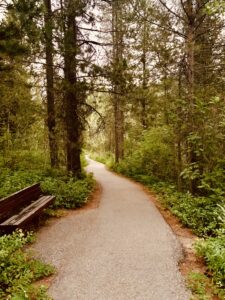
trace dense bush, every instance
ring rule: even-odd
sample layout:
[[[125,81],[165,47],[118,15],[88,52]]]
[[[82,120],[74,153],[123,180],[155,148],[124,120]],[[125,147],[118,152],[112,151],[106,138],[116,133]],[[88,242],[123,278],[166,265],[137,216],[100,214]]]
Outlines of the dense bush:
[[[166,125],[162,127],[153,128],[143,134],[141,142],[134,148],[127,154],[125,159],[118,164],[112,165],[111,166],[114,170],[129,176],[132,177],[139,175],[153,176],[157,179],[164,180],[174,177],[174,153],[172,143],[172,134]]]
[[[73,178],[65,177],[60,178],[46,177],[41,183],[42,190],[46,193],[55,195],[56,199],[53,206],[57,208],[77,208],[83,206],[87,201],[89,195],[94,185],[94,180],[91,174],[82,179],[83,180],[78,180]]]
[[[0,198],[4,197],[21,189],[34,183],[38,182],[42,179],[44,178],[44,174],[40,171],[36,171],[30,170],[32,171],[27,171],[21,170],[13,171],[7,168],[3,168],[1,169],[0,178]]]
[[[36,287],[32,286],[32,283],[40,279],[50,275],[54,273],[54,268],[49,265],[43,263],[31,257],[31,255],[23,250],[24,245],[30,242],[33,236],[29,235],[25,236],[22,231],[17,231],[10,235],[4,235],[0,237],[0,299],[22,299],[32,299],[43,300],[48,298],[43,287]]]
[[[210,197],[195,197],[188,192],[184,193],[177,192],[174,187],[170,186],[155,184],[152,188],[161,195],[161,200],[166,207],[175,215],[179,218],[184,225],[192,229],[199,236],[216,236],[222,225],[220,224],[222,223],[220,217],[221,213],[221,209],[218,203],[222,203],[221,199],[216,198],[212,196]]]

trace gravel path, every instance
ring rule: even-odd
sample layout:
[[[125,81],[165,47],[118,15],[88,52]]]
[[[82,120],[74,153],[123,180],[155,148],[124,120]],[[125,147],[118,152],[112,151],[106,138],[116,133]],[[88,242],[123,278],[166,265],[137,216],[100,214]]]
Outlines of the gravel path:
[[[35,246],[43,259],[55,265],[59,270],[50,287],[49,294],[56,300],[189,300],[190,296],[189,292],[185,289],[183,280],[177,266],[178,262],[182,255],[181,247],[171,230],[155,207],[149,200],[149,196],[142,191],[137,185],[106,170],[102,164],[91,161],[88,170],[93,172],[96,178],[103,188],[100,205],[97,209],[82,210],[78,213],[72,213],[65,217],[53,222],[50,226],[44,227],[38,234],[38,241]]]

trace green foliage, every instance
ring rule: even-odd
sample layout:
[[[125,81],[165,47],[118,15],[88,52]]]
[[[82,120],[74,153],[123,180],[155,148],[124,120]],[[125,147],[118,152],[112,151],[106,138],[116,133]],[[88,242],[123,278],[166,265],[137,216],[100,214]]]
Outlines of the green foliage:
[[[207,283],[208,279],[205,275],[200,273],[195,273],[193,272],[189,274],[188,279],[188,286],[191,290],[194,295],[190,300],[210,300],[210,296],[208,295],[206,290],[207,288]]]
[[[212,194],[215,195],[220,198],[224,196],[225,173],[224,165],[225,167],[225,165],[223,160],[219,160],[217,165],[213,170],[204,173],[201,179],[201,182],[199,188],[200,189],[204,192],[208,194]]]
[[[109,167],[111,168],[114,164],[113,162],[113,158],[111,153],[104,153],[104,155],[100,155],[94,152],[91,152],[90,154],[91,158],[101,163],[105,164]]]
[[[188,281],[188,286],[191,290],[193,295],[190,300],[210,300],[213,298],[212,297],[216,296],[216,299],[220,299],[223,300],[225,294],[223,290],[214,285],[212,279],[208,277],[204,274],[196,272],[192,272],[188,274],[187,283]]]
[[[209,15],[215,13],[221,12],[224,13],[225,9],[225,1],[223,0],[213,0],[212,2],[210,1],[208,5],[207,3],[206,10]]]
[[[81,164],[83,168],[87,166],[88,164],[86,159],[85,154],[83,151],[81,154]]]
[[[203,256],[207,264],[209,275],[212,275],[215,282],[219,288],[225,288],[225,235],[221,234],[219,237],[211,238],[207,238],[209,239],[199,241],[196,245],[196,248],[198,255]]]
[[[133,174],[129,176],[140,182],[156,192],[159,196],[160,201],[175,215],[179,218],[184,225],[190,228],[199,236],[217,236],[224,224],[221,219],[222,213],[222,209],[219,203],[222,205],[223,201],[222,198],[219,198],[212,194],[210,197],[196,197],[192,195],[188,192],[184,193],[178,192],[175,186],[167,183],[160,182],[153,176],[144,175],[136,174],[138,175]],[[124,172],[124,168],[123,167],[121,174],[130,175]],[[121,171],[121,169],[117,167],[116,171]],[[124,166],[125,165],[121,164],[118,166]]]
[[[172,140],[172,134],[167,126],[162,126],[164,127],[153,128],[149,130],[144,133],[141,139],[131,151],[129,150],[128,154],[125,159],[118,164],[111,167],[115,170],[123,174],[131,177],[136,178],[139,176],[146,176],[153,177],[157,180],[165,180],[169,178],[173,178],[174,174],[174,170],[172,167],[174,159],[173,155]]]
[[[92,175],[85,175],[84,173],[84,178],[79,180],[73,177],[67,176],[65,172],[58,170],[53,170],[51,169],[43,171],[37,170],[31,170],[27,171],[21,170],[13,171],[9,169],[5,168],[1,170],[0,177],[0,198],[4,197],[10,194],[35,183],[39,182],[41,183],[41,187],[44,193],[54,195],[56,196],[56,200],[52,207],[57,208],[77,208],[83,206],[87,201],[89,195],[93,188],[94,184],[94,180]]]
[[[41,279],[45,277],[47,277],[54,273],[54,268],[50,265],[44,264],[38,260],[37,259],[33,259],[28,262],[28,265],[33,274],[33,278],[35,281]]]
[[[43,278],[50,275],[54,273],[54,268],[41,262],[37,260],[32,258],[27,252],[24,252],[23,247],[32,240],[32,236],[29,233],[26,237],[21,230],[19,230],[10,235],[4,235],[0,237],[0,299],[33,299],[33,294],[40,295],[36,299],[48,299],[44,290],[43,287],[39,288],[33,288],[32,283],[39,279]]]
[[[14,172],[9,169],[6,169],[6,168],[1,170],[0,177],[0,198],[4,197],[34,183],[39,182],[41,178],[41,174],[39,174],[36,172],[19,170]]]
[[[42,181],[41,185],[42,189],[45,193],[52,194],[56,196],[56,200],[54,204],[54,208],[77,208],[82,206],[87,203],[88,197],[94,185],[94,180],[92,176],[88,175],[87,177],[81,180],[77,180],[71,177],[61,178],[57,178],[47,177]]]
[[[141,142],[139,150],[136,156],[136,162],[139,155],[141,158],[141,165],[140,165],[142,172],[139,172],[139,174],[153,175],[157,178],[164,179],[173,177],[172,171],[171,167],[173,162],[172,134],[168,126],[161,126],[163,127],[153,128],[144,134],[142,144]]]
[[[179,193],[175,191],[172,192],[171,189],[165,189],[163,193],[163,202],[171,211],[175,215],[179,218],[184,225],[192,229],[199,236],[211,236],[217,235],[218,230],[221,228],[221,223],[220,218],[221,210],[218,204],[218,199],[211,197],[195,197],[188,193]]]

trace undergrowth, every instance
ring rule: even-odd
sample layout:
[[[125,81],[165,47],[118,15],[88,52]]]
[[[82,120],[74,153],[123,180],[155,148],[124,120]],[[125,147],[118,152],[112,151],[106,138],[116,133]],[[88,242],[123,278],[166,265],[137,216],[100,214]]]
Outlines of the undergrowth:
[[[56,196],[56,199],[53,205],[54,208],[65,208],[70,209],[82,207],[83,205],[87,203],[88,197],[94,185],[94,180],[92,175],[88,175],[82,179],[77,180],[72,177],[63,177],[65,178],[59,177],[60,178],[46,177],[41,183],[41,187],[44,192],[48,194],[52,194]]]
[[[37,286],[33,285],[34,282],[48,276],[52,275],[55,271],[53,267],[38,260],[33,258],[29,252],[24,251],[24,246],[29,243],[33,240],[33,236],[30,234],[25,235],[21,230],[18,230],[10,235],[4,235],[0,237],[0,299],[4,299],[21,300],[29,299],[44,300],[50,299],[46,293],[46,288],[43,286]]]
[[[223,300],[225,296],[224,290],[223,289],[219,288],[214,284],[213,280],[204,274],[197,272],[190,272],[187,279],[188,286],[191,290],[193,295],[190,300],[207,300],[216,299],[214,298]]]
[[[52,207],[55,208],[75,208],[83,206],[87,201],[89,195],[94,185],[94,180],[92,175],[87,175],[84,173],[82,179],[78,179],[71,176],[69,176],[62,171],[54,170],[31,170],[27,171],[23,170],[11,170],[6,168],[2,168],[0,175],[0,198],[2,198],[21,189],[38,182],[42,183],[41,184],[42,191],[47,194],[55,195],[56,199]]]

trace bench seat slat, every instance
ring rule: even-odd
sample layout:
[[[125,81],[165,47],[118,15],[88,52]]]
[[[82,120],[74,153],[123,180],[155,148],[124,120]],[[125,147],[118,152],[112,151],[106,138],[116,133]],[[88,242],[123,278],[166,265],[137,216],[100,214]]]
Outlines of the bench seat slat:
[[[23,188],[23,189],[16,192],[10,195],[0,199],[0,204],[5,203],[3,202],[7,202],[12,198],[20,197],[20,195],[25,195],[23,194],[27,192],[28,191],[39,190],[40,192],[40,185],[41,184],[37,183],[31,186]]]
[[[26,222],[32,218],[39,213],[40,210],[42,210],[51,203],[52,203],[55,198],[55,196],[43,196],[33,202],[28,206],[26,207],[16,215],[15,215],[8,219],[4,222],[0,224],[0,228],[9,227],[16,227],[14,228],[21,226]]]
[[[40,185],[39,183],[25,188],[17,192],[12,194],[7,197],[0,199],[0,214],[2,215],[7,212],[9,212],[14,209],[24,205],[30,202],[31,201],[39,198],[41,193]]]

